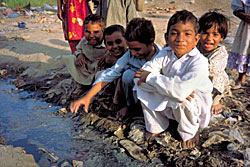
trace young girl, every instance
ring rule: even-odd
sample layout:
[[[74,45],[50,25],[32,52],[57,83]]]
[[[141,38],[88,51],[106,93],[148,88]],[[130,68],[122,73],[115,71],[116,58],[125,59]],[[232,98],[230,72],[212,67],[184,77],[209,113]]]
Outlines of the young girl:
[[[234,15],[240,19],[241,19],[241,21],[239,26],[233,43],[231,52],[229,53],[228,66],[228,67],[232,69],[233,68],[238,70],[239,76],[237,80],[236,81],[236,87],[234,88],[239,88],[245,81],[246,74],[249,75],[250,73],[250,1],[248,0],[233,0],[231,4],[231,7],[233,10]]]
[[[65,40],[67,40],[70,46],[72,54],[76,51],[76,47],[77,45],[83,37],[84,35],[83,21],[88,14],[92,13],[88,5],[88,0],[84,0],[80,1],[76,0],[57,0],[58,8],[58,17],[62,22]]]
[[[108,52],[105,47],[103,40],[103,32],[105,27],[104,18],[98,15],[92,14],[94,15],[89,15],[86,17],[84,21],[84,25],[85,37],[83,37],[77,46],[77,50],[74,53],[74,55],[68,56],[62,56],[63,60],[66,65],[68,70],[72,76],[76,81],[82,85],[88,86],[92,84],[94,80],[95,75],[97,71],[97,62],[108,54]]]
[[[228,31],[228,22],[227,18],[223,15],[219,13],[213,12],[208,12],[203,15],[199,20],[199,26],[200,40],[197,47],[204,56],[208,58],[209,64],[209,76],[213,84],[213,104],[211,110],[211,114],[219,114],[222,110],[220,100],[223,96],[223,93],[229,89],[229,79],[225,69],[227,65],[228,54],[224,46],[220,45],[221,41],[226,38]]]

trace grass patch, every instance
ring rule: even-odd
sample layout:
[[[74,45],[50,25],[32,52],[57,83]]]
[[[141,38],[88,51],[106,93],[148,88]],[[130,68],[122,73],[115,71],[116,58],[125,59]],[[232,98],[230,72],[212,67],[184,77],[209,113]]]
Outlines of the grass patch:
[[[17,6],[18,6],[22,7],[26,5],[30,2],[30,3],[32,7],[44,7],[46,3],[47,4],[52,5],[57,5],[57,1],[55,0],[0,0],[1,3],[4,2],[9,6],[7,7],[14,8]]]

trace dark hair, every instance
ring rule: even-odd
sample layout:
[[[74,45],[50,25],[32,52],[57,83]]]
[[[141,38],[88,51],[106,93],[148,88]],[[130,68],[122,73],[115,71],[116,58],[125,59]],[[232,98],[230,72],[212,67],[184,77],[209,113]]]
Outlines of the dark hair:
[[[215,12],[208,12],[201,16],[201,18],[199,20],[199,25],[200,27],[198,32],[200,33],[202,31],[206,31],[212,27],[212,26],[216,26],[218,30],[218,31],[221,35],[222,38],[225,39],[227,35],[229,27],[229,20],[222,14]]]
[[[173,15],[172,15],[168,22],[167,30],[166,34],[168,35],[169,31],[171,26],[176,24],[181,21],[182,22],[185,24],[187,22],[191,22],[193,24],[196,35],[198,32],[199,27],[198,20],[196,17],[193,13],[186,10],[180,10],[182,11],[178,11]]]
[[[104,38],[104,42],[106,42],[105,39],[105,35],[111,35],[115,32],[120,32],[124,38],[125,36],[125,30],[123,26],[119,25],[112,25],[106,28],[105,29],[103,34]]]
[[[84,21],[84,27],[85,29],[86,25],[90,23],[90,22],[93,23],[98,23],[101,27],[103,30],[105,27],[105,22],[103,17],[99,15],[95,14],[91,14],[87,16]]]
[[[155,37],[155,31],[152,22],[143,18],[135,18],[131,20],[127,26],[125,34],[125,39],[128,41],[139,41],[140,43],[149,44],[154,43]]]

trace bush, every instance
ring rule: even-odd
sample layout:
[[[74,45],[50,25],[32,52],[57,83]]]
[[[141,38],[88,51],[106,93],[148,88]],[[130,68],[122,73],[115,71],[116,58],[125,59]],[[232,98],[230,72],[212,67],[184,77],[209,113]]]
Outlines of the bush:
[[[1,3],[4,2],[11,8],[16,8],[14,7],[18,6],[22,7],[26,5],[30,2],[30,3],[32,7],[38,7],[38,6],[42,7],[46,5],[44,4],[55,5],[57,4],[57,1],[55,0],[0,0]]]

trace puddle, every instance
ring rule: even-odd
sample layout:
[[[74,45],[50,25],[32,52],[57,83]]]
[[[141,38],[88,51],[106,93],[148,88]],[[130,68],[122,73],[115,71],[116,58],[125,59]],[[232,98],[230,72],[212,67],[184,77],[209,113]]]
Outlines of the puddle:
[[[120,152],[120,148],[112,144],[112,138],[105,137],[105,134],[100,134],[97,132],[90,129],[83,129],[84,133],[79,133],[76,129],[76,123],[69,117],[63,118],[52,113],[57,111],[60,107],[54,106],[51,107],[48,103],[32,98],[32,94],[24,91],[20,92],[15,91],[15,86],[9,85],[6,81],[0,80],[0,134],[5,138],[6,144],[24,148],[28,154],[32,154],[39,166],[46,166],[59,165],[66,161],[75,160],[84,161],[84,166],[141,166],[141,163],[134,160],[125,154]],[[49,156],[49,153],[53,153],[58,159],[53,159],[53,157]]]

